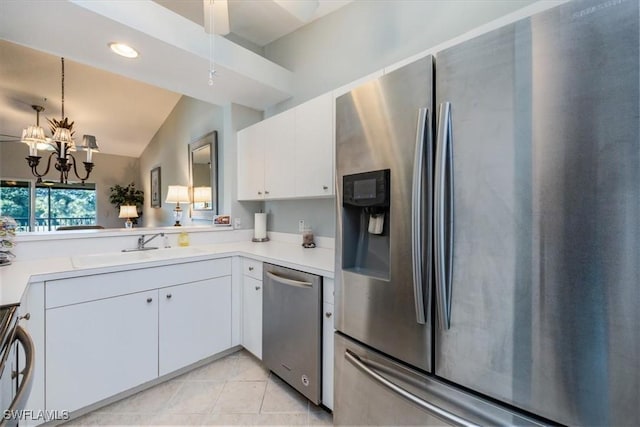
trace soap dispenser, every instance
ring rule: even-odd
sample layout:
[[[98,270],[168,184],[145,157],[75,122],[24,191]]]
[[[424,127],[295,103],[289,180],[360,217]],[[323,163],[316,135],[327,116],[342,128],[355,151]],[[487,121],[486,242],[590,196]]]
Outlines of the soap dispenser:
[[[183,231],[183,232],[180,233],[178,237],[178,245],[181,247],[185,247],[189,246],[189,237],[188,233]]]

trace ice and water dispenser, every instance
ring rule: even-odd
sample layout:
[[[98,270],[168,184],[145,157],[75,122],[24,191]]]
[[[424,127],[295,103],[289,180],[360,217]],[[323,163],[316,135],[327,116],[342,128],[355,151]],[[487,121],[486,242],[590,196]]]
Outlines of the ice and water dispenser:
[[[390,241],[389,237],[390,205],[390,170],[386,169],[343,176],[342,225],[343,232],[342,237],[342,266],[343,270],[349,271],[381,279],[389,279],[389,259]]]

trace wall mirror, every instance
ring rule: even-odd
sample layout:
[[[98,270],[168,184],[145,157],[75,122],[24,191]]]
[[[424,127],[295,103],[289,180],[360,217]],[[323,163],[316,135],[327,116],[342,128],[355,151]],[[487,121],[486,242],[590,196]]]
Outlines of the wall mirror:
[[[190,186],[192,205],[192,218],[211,219],[213,215],[218,214],[218,180],[217,173],[218,169],[217,164],[217,132],[214,131],[189,144],[189,160]]]

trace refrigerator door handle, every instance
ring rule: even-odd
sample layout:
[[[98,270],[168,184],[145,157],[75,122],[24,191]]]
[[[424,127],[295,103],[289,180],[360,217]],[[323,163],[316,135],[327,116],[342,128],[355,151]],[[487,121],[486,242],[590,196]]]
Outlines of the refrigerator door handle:
[[[365,359],[360,357],[348,349],[345,352],[345,358],[362,372],[381,385],[394,392],[405,399],[417,405],[424,410],[432,414],[448,424],[465,427],[477,427],[477,425],[466,420],[429,402],[424,400],[394,383],[383,376],[367,365]]]
[[[427,224],[428,231],[427,242],[431,241],[430,230],[430,218],[425,223],[424,215],[425,167],[429,172],[430,168],[425,159],[425,146],[431,132],[431,122],[428,108],[419,108],[418,113],[418,123],[416,133],[416,144],[414,160],[412,194],[412,241],[413,286],[416,318],[417,324],[425,324],[430,315],[425,311],[424,279],[423,264],[425,259],[430,262],[431,255],[429,250],[431,246],[427,246],[427,257],[424,256],[425,240],[423,225]],[[430,307],[430,288],[426,290],[427,302],[426,307]],[[427,212],[431,210],[429,205]]]
[[[450,328],[451,308],[451,287],[453,252],[453,167],[452,150],[451,105],[448,101],[439,105],[435,173],[435,183],[434,196],[436,205],[434,214],[435,234],[435,260],[436,294],[440,327],[445,330]]]

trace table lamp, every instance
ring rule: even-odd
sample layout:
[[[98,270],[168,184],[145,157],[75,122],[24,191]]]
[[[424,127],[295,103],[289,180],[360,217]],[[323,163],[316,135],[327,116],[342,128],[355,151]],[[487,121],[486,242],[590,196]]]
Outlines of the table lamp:
[[[119,218],[125,218],[127,219],[125,223],[125,228],[132,228],[133,224],[130,218],[137,218],[138,216],[137,209],[135,205],[120,205]]]
[[[180,221],[182,217],[182,209],[179,203],[189,203],[190,201],[188,191],[188,187],[186,186],[170,185],[168,188],[168,193],[165,202],[168,203],[176,203],[176,207],[174,210],[175,222],[174,226],[181,226]]]
[[[203,209],[207,209],[211,203],[212,199],[212,191],[211,187],[194,187],[193,192],[193,204],[199,203],[203,204]]]

